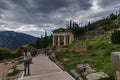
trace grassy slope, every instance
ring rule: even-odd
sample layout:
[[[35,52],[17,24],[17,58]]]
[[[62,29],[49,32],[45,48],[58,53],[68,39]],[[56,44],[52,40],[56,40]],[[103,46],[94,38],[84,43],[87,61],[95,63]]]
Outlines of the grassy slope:
[[[63,62],[63,58],[70,58],[70,61],[65,62],[63,63],[64,67],[65,70],[69,72],[70,70],[75,68],[77,64],[82,63],[87,63],[91,65],[91,67],[92,67],[97,71],[102,71],[110,75],[110,78],[108,79],[103,79],[106,80],[114,80],[113,77],[114,79],[113,67],[112,69],[111,58],[111,52],[118,51],[120,51],[120,45],[114,44],[110,44],[109,45],[108,40],[103,39],[99,38],[100,39],[95,39],[80,41],[75,42],[78,43],[84,43],[89,45],[89,47],[88,51],[83,52],[79,53],[69,52],[64,53],[62,52],[57,54],[56,59],[57,60],[61,62]],[[69,45],[66,46],[67,48]],[[70,45],[71,46],[71,43]]]

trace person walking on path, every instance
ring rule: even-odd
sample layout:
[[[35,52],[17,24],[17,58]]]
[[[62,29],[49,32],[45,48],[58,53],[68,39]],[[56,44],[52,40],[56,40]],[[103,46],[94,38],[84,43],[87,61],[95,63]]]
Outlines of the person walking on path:
[[[45,48],[45,52],[44,52],[47,57],[48,54],[48,50],[49,49]]]
[[[31,55],[27,50],[26,48],[23,52],[23,56],[24,64],[24,76],[26,76],[26,73],[27,71],[29,76],[30,74],[30,60],[32,56]]]

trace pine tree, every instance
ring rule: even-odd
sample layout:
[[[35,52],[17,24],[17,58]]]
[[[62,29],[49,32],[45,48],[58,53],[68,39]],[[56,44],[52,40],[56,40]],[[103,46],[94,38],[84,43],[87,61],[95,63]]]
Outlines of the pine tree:
[[[70,20],[70,28],[68,29],[72,29],[72,20]]]
[[[111,15],[110,13],[110,19],[113,20],[117,19],[117,16],[112,13]]]
[[[45,31],[44,43],[44,47],[47,47],[48,43],[48,40],[47,31]]]
[[[89,31],[91,28],[91,23],[89,21],[87,29]]]

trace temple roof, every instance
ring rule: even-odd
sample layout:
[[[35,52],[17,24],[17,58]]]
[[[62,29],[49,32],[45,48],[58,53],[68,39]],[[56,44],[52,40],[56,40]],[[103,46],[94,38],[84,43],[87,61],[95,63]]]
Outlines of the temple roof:
[[[53,33],[58,32],[72,32],[70,29],[60,28],[52,31]]]

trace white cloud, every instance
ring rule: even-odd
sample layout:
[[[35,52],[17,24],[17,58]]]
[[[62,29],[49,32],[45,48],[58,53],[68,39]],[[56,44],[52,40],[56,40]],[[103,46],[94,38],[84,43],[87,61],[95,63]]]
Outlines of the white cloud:
[[[103,10],[103,8],[101,8],[98,4],[98,2],[101,0],[93,0],[92,3],[92,7],[90,8],[94,13],[98,12],[97,13]]]

